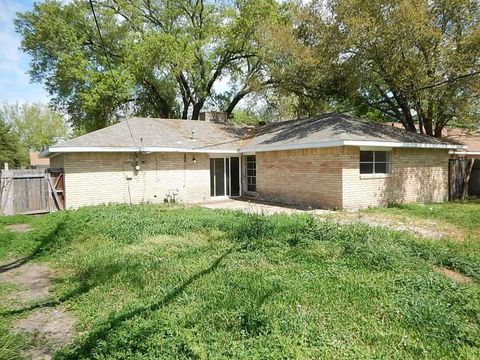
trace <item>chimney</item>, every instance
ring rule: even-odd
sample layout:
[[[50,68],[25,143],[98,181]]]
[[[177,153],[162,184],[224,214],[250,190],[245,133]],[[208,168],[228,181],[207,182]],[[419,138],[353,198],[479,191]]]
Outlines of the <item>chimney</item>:
[[[215,123],[219,123],[226,124],[228,121],[227,113],[223,112],[213,111],[209,111],[211,112],[201,112],[199,115],[199,120],[202,121],[210,122]]]

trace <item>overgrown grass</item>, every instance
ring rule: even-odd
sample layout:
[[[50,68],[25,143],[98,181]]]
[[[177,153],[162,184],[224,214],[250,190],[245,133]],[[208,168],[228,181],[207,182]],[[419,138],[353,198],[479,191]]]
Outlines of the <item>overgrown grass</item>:
[[[439,220],[443,222],[457,227],[474,236],[480,236],[480,200],[469,200],[467,201],[457,201],[445,203],[425,204],[403,204],[393,205],[386,209],[380,208],[373,208],[366,211],[370,212],[385,213],[396,214],[411,217],[429,220]]]
[[[64,306],[75,314],[79,333],[72,345],[56,353],[58,359],[94,358],[99,359],[219,358],[298,359],[325,358],[480,358],[480,293],[478,284],[457,284],[432,270],[432,264],[441,262],[452,250],[447,246],[432,249],[430,243],[402,233],[363,225],[342,225],[305,216],[264,216],[194,208],[122,205],[87,208],[72,212],[56,213],[33,221],[34,231],[21,235],[16,234],[3,244],[3,254],[31,255],[32,261],[44,261],[57,270],[53,285],[55,295]],[[480,267],[478,255],[467,257],[455,252],[455,258],[469,264],[470,275],[475,275]],[[12,315],[4,314],[5,321],[11,321]]]
[[[443,238],[441,241],[433,239],[415,239],[411,246],[417,254],[438,265],[447,267],[473,277],[480,281],[480,200],[470,200],[444,203],[430,204],[417,204],[395,205],[385,209],[377,208],[365,210],[366,212],[375,214],[400,216],[407,219],[435,221],[453,228],[458,232],[458,237],[454,235]]]

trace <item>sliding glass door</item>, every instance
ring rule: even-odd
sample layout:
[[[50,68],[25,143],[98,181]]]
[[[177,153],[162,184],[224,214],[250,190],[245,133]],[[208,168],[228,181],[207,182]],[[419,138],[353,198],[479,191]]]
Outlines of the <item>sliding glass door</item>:
[[[240,166],[239,157],[225,157],[223,158],[210,158],[210,182],[211,196],[240,196]]]

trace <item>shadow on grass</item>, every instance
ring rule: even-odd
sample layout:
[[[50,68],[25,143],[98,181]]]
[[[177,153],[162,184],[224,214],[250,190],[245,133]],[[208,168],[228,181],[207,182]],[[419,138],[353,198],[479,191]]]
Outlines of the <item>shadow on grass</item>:
[[[51,307],[55,307],[69,300],[88,292],[92,288],[84,284],[65,295],[57,299],[53,299],[34,304],[18,309],[10,310],[0,313],[0,317],[5,316],[17,315],[39,309],[47,308]]]
[[[134,309],[112,318],[91,332],[84,338],[80,344],[65,349],[58,353],[58,358],[67,359],[74,359],[88,357],[99,342],[106,339],[109,333],[120,327],[122,323],[136,316],[144,316],[153,311],[158,310],[166,306],[176,299],[181,294],[193,283],[204,276],[208,275],[216,269],[227,256],[236,250],[235,245],[226,251],[215,260],[209,267],[202,270],[193,275],[181,284],[173,289],[173,290],[160,300],[149,305]]]
[[[45,251],[49,249],[49,246],[52,242],[54,240],[65,230],[66,226],[65,220],[61,220],[63,221],[58,222],[52,230],[45,234],[44,234],[37,240],[39,243],[32,252],[32,253],[26,256],[6,264],[0,265],[0,273],[6,272],[17,268],[38,257],[44,253]]]

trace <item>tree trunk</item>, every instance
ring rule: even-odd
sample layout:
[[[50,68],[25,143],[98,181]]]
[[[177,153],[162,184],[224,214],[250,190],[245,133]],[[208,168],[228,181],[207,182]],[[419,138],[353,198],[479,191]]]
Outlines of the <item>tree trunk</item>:
[[[227,117],[229,117],[237,105],[248,93],[242,92],[240,92],[232,99],[227,108],[225,111],[227,115]]]
[[[425,117],[424,118],[424,125],[426,134],[431,136],[435,135],[433,133],[433,108],[431,104],[431,102],[429,102],[427,109],[427,113]]]
[[[437,123],[435,126],[434,132],[433,135],[434,136],[438,138],[441,138],[442,136],[443,126]]]
[[[171,114],[171,110],[169,105],[165,98],[162,96],[156,87],[150,80],[146,79],[142,80],[150,90],[151,94],[155,97],[155,103],[157,104],[160,115],[163,118],[169,118]]]
[[[203,107],[205,100],[203,99],[199,101],[195,103],[194,102],[192,116],[192,120],[197,120],[199,119],[199,115]]]

